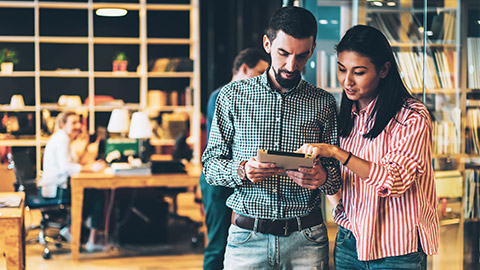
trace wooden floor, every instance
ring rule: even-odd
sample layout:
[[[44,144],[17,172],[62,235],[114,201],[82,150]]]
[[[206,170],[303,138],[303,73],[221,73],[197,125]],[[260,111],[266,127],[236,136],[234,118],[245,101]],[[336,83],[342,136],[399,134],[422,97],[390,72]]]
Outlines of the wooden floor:
[[[187,270],[193,270],[202,269],[203,257],[201,252],[176,255],[162,255],[162,252],[155,253],[147,252],[148,256],[137,250],[123,250],[112,249],[108,252],[91,254],[81,253],[79,262],[74,262],[68,249],[57,250],[53,247],[54,254],[51,260],[44,260],[42,257],[43,247],[37,243],[28,245],[26,249],[26,259],[27,269],[42,270],[72,269],[70,270],[85,269],[99,270],[110,269],[116,269],[121,270],[125,269],[148,270],[170,269]],[[450,270],[461,269],[460,254],[459,247],[462,243],[458,223],[441,227],[441,234],[440,255],[430,256],[428,269],[443,270]],[[194,203],[194,198],[193,194],[181,194],[178,200],[179,206],[178,211],[180,215],[188,216],[193,219],[199,221],[202,219],[198,203]],[[330,242],[330,261],[331,269],[333,269],[333,259],[332,253],[337,226],[331,223],[328,227]],[[39,212],[26,213],[26,227],[39,220]],[[4,258],[0,258],[0,270],[5,268]],[[35,236],[30,234],[28,238]]]

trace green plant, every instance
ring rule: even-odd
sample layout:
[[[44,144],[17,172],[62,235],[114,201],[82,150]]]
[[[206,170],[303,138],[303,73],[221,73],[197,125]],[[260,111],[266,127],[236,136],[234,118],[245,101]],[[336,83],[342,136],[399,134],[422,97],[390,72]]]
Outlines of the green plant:
[[[0,63],[7,62],[11,62],[15,64],[19,62],[18,55],[16,51],[12,49],[8,48],[3,48],[0,52]]]
[[[123,52],[117,52],[115,56],[114,60],[121,61],[128,60],[125,53]]]

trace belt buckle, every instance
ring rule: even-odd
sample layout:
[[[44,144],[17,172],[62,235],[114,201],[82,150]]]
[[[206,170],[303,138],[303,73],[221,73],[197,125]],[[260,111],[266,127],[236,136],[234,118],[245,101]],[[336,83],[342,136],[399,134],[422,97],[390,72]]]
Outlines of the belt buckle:
[[[285,220],[285,224],[283,228],[284,230],[284,236],[288,236],[289,235],[288,230],[289,229],[288,220]]]

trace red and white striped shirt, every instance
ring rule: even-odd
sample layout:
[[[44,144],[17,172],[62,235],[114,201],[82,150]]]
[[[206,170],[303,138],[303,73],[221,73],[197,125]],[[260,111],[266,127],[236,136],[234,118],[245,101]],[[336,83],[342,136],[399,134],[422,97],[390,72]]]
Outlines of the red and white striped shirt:
[[[420,102],[413,100],[408,100],[404,106],[375,139],[369,139],[362,136],[370,130],[373,125],[374,120],[367,121],[376,101],[375,99],[359,113],[353,108],[352,113],[355,117],[351,135],[346,138],[340,138],[340,145],[343,150],[350,151],[356,156],[371,162],[368,178],[361,179],[346,167],[342,166],[341,173],[344,180],[343,191],[344,212],[338,214],[335,218],[336,223],[352,231],[357,241],[357,247],[358,259],[364,261],[373,260],[387,257],[404,255],[418,251],[418,235],[423,249],[427,255],[436,254],[438,250],[439,234],[439,221],[437,213],[437,202],[432,163],[432,122],[426,107]]]

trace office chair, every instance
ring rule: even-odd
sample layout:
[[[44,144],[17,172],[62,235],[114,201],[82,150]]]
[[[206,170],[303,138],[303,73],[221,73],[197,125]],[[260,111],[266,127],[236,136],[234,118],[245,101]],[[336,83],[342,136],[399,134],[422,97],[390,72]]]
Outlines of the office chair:
[[[44,245],[43,259],[51,259],[51,253],[48,247],[48,243],[54,243],[57,248],[61,248],[65,242],[58,233],[54,237],[47,236],[47,229],[54,228],[59,229],[67,225],[68,218],[70,211],[69,212],[70,199],[66,199],[62,196],[63,189],[60,189],[60,194],[55,198],[45,198],[40,195],[36,185],[36,175],[34,167],[31,161],[26,153],[18,152],[14,155],[10,152],[7,157],[9,162],[8,169],[13,170],[16,178],[16,181],[14,185],[16,191],[24,191],[26,195],[25,202],[25,206],[29,209],[39,209],[41,213],[42,217],[40,225],[32,228],[27,228],[30,230],[40,228],[39,236],[34,239],[27,240],[27,243],[39,242],[39,243]],[[13,148],[11,152],[15,152]]]

